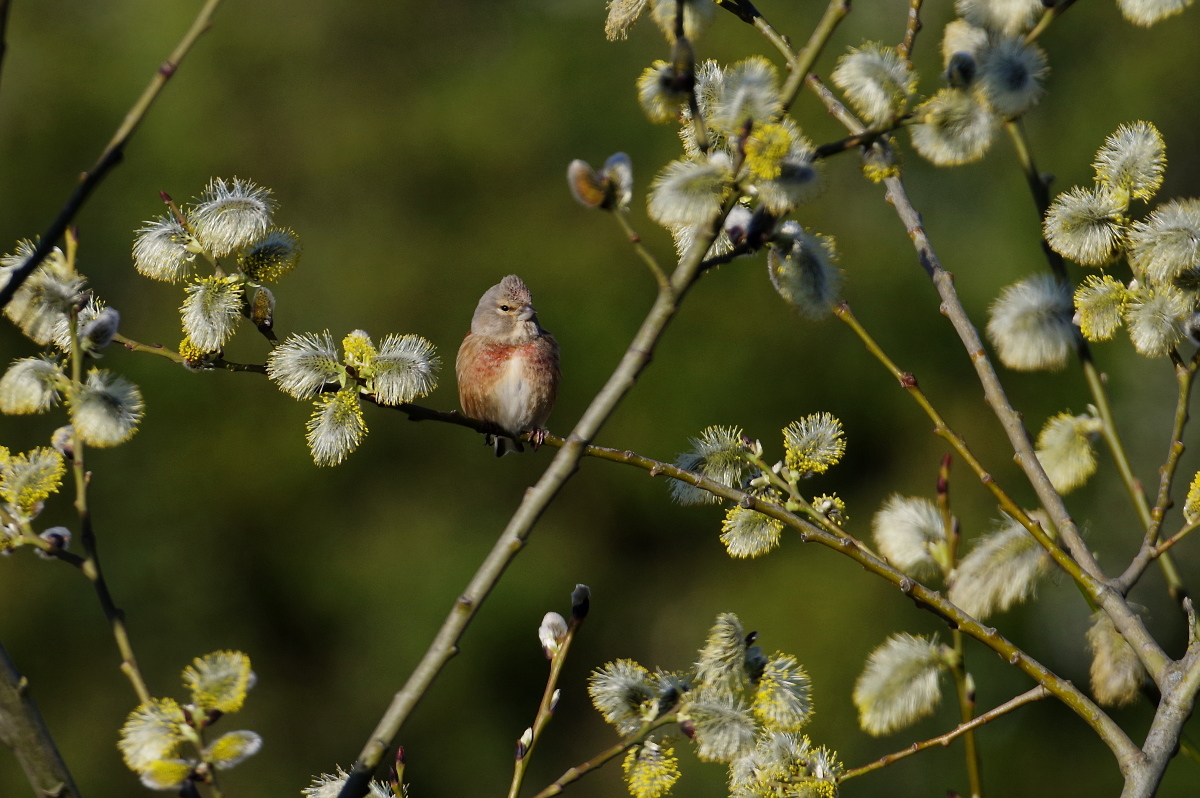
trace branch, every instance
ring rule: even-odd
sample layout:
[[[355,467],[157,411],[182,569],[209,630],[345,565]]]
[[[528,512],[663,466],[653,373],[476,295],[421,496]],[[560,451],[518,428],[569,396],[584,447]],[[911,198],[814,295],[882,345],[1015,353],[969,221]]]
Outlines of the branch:
[[[717,5],[732,13],[744,22],[754,25],[777,48],[784,58],[790,61],[795,56],[788,38],[777,32],[749,0],[713,0]]]
[[[790,72],[781,92],[782,106],[782,113],[786,113],[794,101],[803,83],[829,39],[840,22],[850,12],[850,0],[831,0],[825,12],[806,44],[790,61],[788,65]]]
[[[222,0],[207,0],[189,29],[169,57],[159,68],[147,87],[126,115],[121,125],[90,171],[83,173],[78,184],[57,216],[38,241],[34,252],[26,262],[10,274],[8,282],[0,290],[0,309],[7,305],[17,290],[50,253],[95,188],[112,168],[122,161],[125,146],[145,116],[153,102],[201,34],[211,26],[211,18]]]
[[[898,53],[911,67],[912,61],[911,57],[917,34],[924,27],[919,16],[923,0],[909,0],[909,5],[904,38],[898,49]]]
[[[537,483],[526,491],[523,500],[465,590],[456,601],[434,639],[402,689],[394,697],[353,766],[338,798],[359,798],[367,793],[370,778],[410,713],[457,650],[458,641],[490,591],[525,544],[538,518],[578,467],[587,446],[633,386],[650,361],[664,331],[699,274],[702,259],[716,239],[740,193],[735,189],[704,235],[698,236],[671,276],[669,284],[660,289],[654,303],[616,369],[585,412]]]
[[[548,677],[534,722],[530,728],[531,733],[528,748],[521,745],[518,749],[513,776],[507,798],[518,798],[530,758],[546,726],[552,717],[557,699],[559,677],[572,642],[581,622],[573,612],[565,636],[560,642],[560,648],[553,653]]]
[[[1149,798],[1155,793],[1167,766],[1175,754],[1184,724],[1192,714],[1196,696],[1200,689],[1200,638],[1196,616],[1191,599],[1185,598],[1183,604],[1187,615],[1189,631],[1187,651],[1183,657],[1169,666],[1162,695],[1143,748],[1145,760],[1144,766],[1127,776],[1122,798]]]
[[[940,593],[922,585],[868,551],[851,536],[834,534],[815,525],[777,505],[671,464],[655,460],[630,451],[588,445],[584,450],[585,455],[638,467],[654,476],[665,475],[781,521],[798,531],[802,542],[814,542],[832,549],[856,561],[868,571],[890,582],[922,608],[935,614],[950,626],[983,643],[1006,661],[1031,677],[1080,716],[1112,750],[1123,770],[1141,758],[1141,753],[1119,726],[1080,690],[1039,663],[992,628],[985,626],[964,612]],[[547,434],[544,443],[557,447],[570,445],[570,440]]]
[[[27,779],[37,795],[56,798],[77,798],[80,794],[49,732],[33,698],[29,693],[28,682],[21,676],[2,645],[0,645],[0,742],[12,750],[25,773]]]
[[[922,742],[915,742],[908,748],[885,756],[867,765],[847,770],[838,779],[839,783],[890,765],[899,760],[936,745],[946,746],[953,740],[1023,705],[1048,697],[1050,693],[1040,685],[967,722],[961,724],[949,732]]]
[[[1036,456],[1032,442],[1019,414],[1011,405],[976,330],[959,300],[951,275],[943,269],[926,235],[919,215],[909,200],[900,177],[885,178],[888,200],[895,208],[916,248],[921,265],[925,268],[941,298],[943,313],[949,318],[969,356],[985,394],[986,401],[1001,424],[1015,453],[1014,458],[1025,474],[1058,531],[1063,543],[1083,571],[1083,585],[1091,597],[1112,619],[1117,629],[1131,645],[1157,685],[1170,659],[1146,629],[1141,619],[1131,610],[1121,594],[1109,584],[1081,536],[1060,495],[1054,488]]]
[[[651,732],[660,727],[677,721],[675,714],[667,714],[642,726],[636,733],[583,763],[568,770],[556,781],[535,795],[534,798],[548,798],[561,794],[566,786],[574,782],[643,741]]]
[[[950,428],[919,387],[915,376],[898,368],[850,311],[848,303],[844,302],[834,308],[834,314],[856,333],[869,351],[888,369],[906,391],[920,406],[934,423],[935,433],[947,441],[964,460],[987,489],[991,492],[1005,512],[1027,529],[1030,533],[1064,571],[1082,586],[1086,587],[1088,580],[1077,562],[1058,545],[1037,520],[1033,518],[1010,497],[983,466],[967,446],[964,439]]]
[[[1076,347],[1076,352],[1101,423],[1102,435],[1145,531],[1145,540],[1139,556],[1146,554],[1147,558],[1136,573],[1138,577],[1146,565],[1169,498],[1171,477],[1178,459],[1173,443],[1160,483],[1159,504],[1155,512],[1151,510],[1141,483],[1134,474],[1118,432],[1102,377],[1097,368],[1087,341],[1080,335]],[[1037,169],[1022,120],[1006,121],[1005,127],[1013,141],[1018,160],[1026,177],[1038,216],[1039,238],[1043,252],[1051,269],[1060,281],[1070,285],[1064,258],[1052,249],[1039,228],[1050,204],[1048,178]],[[1179,602],[1187,593],[1172,559],[1168,556],[1159,560],[1172,599]],[[1185,386],[1177,365],[1177,377],[1181,383],[1182,421],[1177,408],[1176,427],[1172,440],[1181,441],[1182,424],[1186,422],[1186,406],[1191,374]],[[1133,562],[1119,580],[1121,593],[1127,593],[1133,582],[1124,581],[1133,573]]]
[[[584,455],[634,466],[654,476],[666,475],[782,521],[800,532],[801,542],[816,542],[853,559],[869,571],[892,583],[922,608],[989,647],[1010,664],[1025,672],[1079,715],[1107,743],[1123,768],[1141,753],[1115,722],[1076,687],[1050,671],[991,628],[976,621],[939,593],[917,583],[865,549],[855,538],[826,531],[776,505],[679,467],[629,451],[588,445],[579,436],[579,429],[592,413],[591,407],[573,433],[565,438],[546,433],[543,443],[561,450],[537,484],[528,490],[522,504],[456,604],[429,649],[380,722],[350,776],[358,781],[347,780],[338,798],[357,798],[365,793],[366,784],[395,733],[442,668],[457,651],[457,642],[480,603],[528,538],[529,528],[518,525],[532,524],[548,499],[546,481],[557,474],[565,454],[570,454],[569,467],[575,469]],[[385,406],[404,413],[413,421],[436,421],[461,426],[484,434],[497,432],[494,426],[452,411],[442,411],[413,404]],[[629,360],[641,337],[641,333],[624,357]],[[352,782],[360,792],[347,793]],[[640,353],[648,359],[651,350]],[[535,500],[542,506],[530,507]],[[521,439],[530,440],[529,432]]]
[[[1180,458],[1186,447],[1183,442],[1183,434],[1188,418],[1188,407],[1197,369],[1200,365],[1200,353],[1196,353],[1188,364],[1176,363],[1175,369],[1178,386],[1178,397],[1167,458],[1160,471],[1160,482],[1155,507],[1149,513],[1150,519],[1141,548],[1124,572],[1115,582],[1119,589],[1126,593],[1135,585],[1152,560],[1159,559],[1162,563],[1172,597],[1180,601],[1187,596],[1168,550],[1191,530],[1192,524],[1188,524],[1173,537],[1160,543],[1158,540],[1167,509],[1171,506],[1171,488]]]
[[[1025,38],[1026,43],[1031,43],[1041,36],[1053,21],[1063,14],[1074,4],[1075,0],[1059,0],[1061,1],[1049,6],[1035,27]]]
[[[92,475],[86,471],[84,459],[85,445],[77,430],[72,434],[72,471],[76,487],[75,507],[80,521],[80,536],[85,556],[79,568],[91,581],[105,616],[109,623],[122,660],[120,669],[127,676],[141,704],[149,703],[152,697],[140,672],[127,632],[124,613],[115,604],[102,571],[89,507],[87,491]],[[71,378],[74,385],[82,385],[83,348],[80,341],[76,313],[72,312],[69,320],[71,341]],[[73,247],[69,246],[68,252],[73,254]],[[68,242],[73,242],[73,236],[69,236]]]

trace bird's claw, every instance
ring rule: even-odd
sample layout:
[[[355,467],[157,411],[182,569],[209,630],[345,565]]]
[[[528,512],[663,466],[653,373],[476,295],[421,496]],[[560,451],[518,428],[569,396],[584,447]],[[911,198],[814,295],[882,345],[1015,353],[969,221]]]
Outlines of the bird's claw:
[[[546,428],[541,428],[530,431],[529,436],[529,441],[534,452],[537,451],[540,446],[544,443],[549,432]]]

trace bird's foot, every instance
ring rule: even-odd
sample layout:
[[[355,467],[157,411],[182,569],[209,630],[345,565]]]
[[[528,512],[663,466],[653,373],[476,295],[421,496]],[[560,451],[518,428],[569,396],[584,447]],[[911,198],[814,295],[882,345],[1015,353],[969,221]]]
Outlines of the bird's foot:
[[[540,446],[544,443],[549,433],[548,429],[542,428],[529,431],[529,441],[534,452],[537,451]]]

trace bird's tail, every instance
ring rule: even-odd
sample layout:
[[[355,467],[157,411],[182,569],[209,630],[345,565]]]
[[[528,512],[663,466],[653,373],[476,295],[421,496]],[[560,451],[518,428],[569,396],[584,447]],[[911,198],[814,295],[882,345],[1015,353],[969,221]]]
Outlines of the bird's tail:
[[[520,441],[503,436],[489,436],[489,442],[493,444],[496,457],[501,457],[510,452],[522,453],[524,448]]]

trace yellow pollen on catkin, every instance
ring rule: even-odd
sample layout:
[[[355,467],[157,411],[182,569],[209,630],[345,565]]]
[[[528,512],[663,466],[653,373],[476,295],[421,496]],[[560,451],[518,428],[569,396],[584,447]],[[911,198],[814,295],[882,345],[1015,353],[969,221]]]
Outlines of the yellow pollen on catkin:
[[[787,155],[791,145],[791,136],[783,125],[774,123],[755,126],[751,134],[745,141],[746,165],[752,175],[760,179],[769,180],[775,179],[780,176],[782,159]]]

